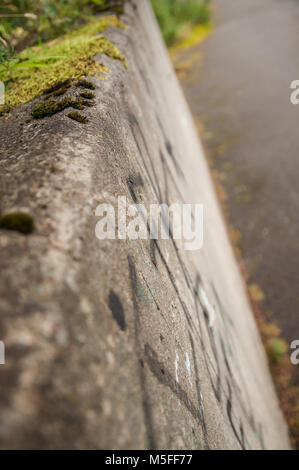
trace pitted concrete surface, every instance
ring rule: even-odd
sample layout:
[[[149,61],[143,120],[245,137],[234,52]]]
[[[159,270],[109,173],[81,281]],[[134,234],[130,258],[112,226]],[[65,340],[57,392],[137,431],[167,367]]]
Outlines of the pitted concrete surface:
[[[147,1],[128,2],[123,20],[129,27],[125,30],[108,30],[107,35],[127,57],[128,70],[119,62],[99,56],[112,70],[107,80],[91,79],[96,86],[96,107],[88,110],[89,122],[83,125],[68,119],[65,112],[39,121],[28,121],[33,102],[15,110],[10,118],[1,121],[0,214],[18,210],[32,214],[37,229],[29,236],[1,230],[0,338],[6,345],[6,364],[0,367],[0,444],[1,448],[194,449],[268,449],[289,448],[288,432],[272,384],[265,355],[220,213],[203,153],[188,109],[178,84]],[[121,194],[133,203],[188,203],[203,203],[205,215],[204,247],[198,252],[186,252],[176,240],[98,240],[95,236],[97,204],[105,202],[114,203]],[[213,313],[217,317],[211,327],[208,322]]]

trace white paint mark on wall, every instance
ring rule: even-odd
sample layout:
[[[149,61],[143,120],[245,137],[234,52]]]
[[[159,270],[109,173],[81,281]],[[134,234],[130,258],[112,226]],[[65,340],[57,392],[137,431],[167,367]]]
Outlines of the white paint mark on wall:
[[[178,353],[176,353],[175,366],[175,370],[176,382],[179,383],[178,370],[179,357]]]
[[[215,309],[214,308],[209,301],[209,300],[205,291],[201,286],[199,292],[201,300],[209,315],[209,326],[212,327],[215,321],[216,317]]]
[[[200,396],[201,400],[200,403],[200,407],[202,414],[204,412],[203,397],[202,393],[200,391]]]
[[[191,369],[191,365],[188,353],[186,353],[185,365],[186,367],[189,378],[190,385],[192,388],[192,382]]]
[[[187,352],[186,354],[186,359],[185,363],[187,370],[189,376],[191,376],[191,367],[190,360]]]

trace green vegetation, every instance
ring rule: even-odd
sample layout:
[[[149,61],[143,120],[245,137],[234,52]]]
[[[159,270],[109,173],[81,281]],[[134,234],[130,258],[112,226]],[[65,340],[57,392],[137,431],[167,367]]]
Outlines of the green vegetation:
[[[7,214],[1,217],[0,218],[0,229],[13,230],[27,235],[33,232],[34,228],[34,223],[32,218],[30,215],[22,213],[10,213],[12,214]]]
[[[280,364],[284,355],[288,349],[288,345],[287,345],[286,341],[280,338],[274,338],[270,340],[266,346],[266,349],[268,353],[270,360],[274,362],[276,364]]]
[[[125,66],[125,59],[116,48],[100,33],[110,26],[124,27],[116,16],[104,16],[95,19],[95,15],[103,11],[110,10],[116,13],[122,13],[124,0],[38,0],[2,0],[0,7],[0,81],[4,81],[6,105],[0,109],[0,116],[6,114],[13,107],[31,100],[48,90],[48,98],[61,96],[65,94],[72,81],[84,78],[88,75],[93,76],[98,76],[109,72],[108,68],[96,62],[93,58],[98,53],[105,54],[112,58],[121,60]],[[64,86],[59,85],[64,82]],[[81,85],[86,88],[90,87]]]
[[[210,0],[151,0],[152,4],[154,10],[161,28],[162,33],[166,43],[169,46],[173,44],[184,36],[184,30],[199,24],[208,24],[210,17]]]
[[[76,86],[89,89],[94,90],[95,88],[94,84],[91,82],[87,80],[83,79],[84,80],[79,80],[76,85]]]
[[[19,51],[25,47],[51,40],[52,39],[66,33],[73,28],[82,25],[82,21],[86,22],[93,18],[95,14],[109,9],[117,13],[121,13],[123,0],[19,0],[1,0],[0,11],[0,41],[6,50],[10,50],[15,49]],[[0,51],[0,62],[1,60],[1,49]]]
[[[70,87],[72,83],[73,82],[69,79],[67,80],[66,80],[58,82],[46,90],[44,91],[44,95],[46,95],[46,98],[53,97],[51,96],[55,97],[64,95],[66,92]]]
[[[61,101],[57,101],[49,99],[39,104],[34,107],[31,113],[34,118],[39,119],[43,118],[47,116],[51,116],[64,110],[65,109],[70,107],[81,110],[84,109],[84,103],[81,99],[65,98]]]
[[[67,116],[71,119],[81,123],[86,123],[87,121],[87,117],[77,112],[71,112],[73,113],[69,113]]]
[[[91,92],[82,92],[81,94],[80,92],[80,96],[86,99],[89,99],[90,100],[95,98],[95,94]]]
[[[8,61],[10,57],[10,53],[8,49],[1,43],[0,44],[0,65]]]
[[[67,89],[70,80],[80,79],[86,75],[96,76],[110,72],[107,68],[94,60],[94,56],[99,52],[112,58],[120,60],[126,65],[125,59],[114,45],[100,33],[110,26],[124,27],[116,16],[104,16],[98,19],[94,19],[80,28],[50,42],[26,49],[15,56],[10,60],[0,64],[0,80],[4,82],[6,90],[6,104],[8,108],[27,102],[47,91],[57,96],[64,94]],[[77,85],[86,88],[93,89],[95,85],[85,80],[80,80]],[[63,88],[60,83],[64,84]]]

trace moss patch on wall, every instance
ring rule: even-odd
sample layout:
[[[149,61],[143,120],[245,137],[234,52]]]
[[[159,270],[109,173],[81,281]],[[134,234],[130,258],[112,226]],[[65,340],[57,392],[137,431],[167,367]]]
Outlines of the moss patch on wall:
[[[23,104],[40,95],[50,89],[52,93],[63,94],[66,90],[68,80],[79,79],[85,76],[100,76],[109,72],[108,68],[98,63],[93,57],[97,54],[105,54],[110,57],[121,61],[126,66],[126,59],[115,46],[101,34],[109,26],[124,28],[124,26],[116,16],[105,16],[94,20],[79,29],[53,41],[34,47],[29,48],[23,51],[11,61],[0,64],[0,80],[4,82],[5,86],[6,111],[17,105]],[[65,82],[65,89],[62,87],[54,88],[59,84]]]
[[[80,123],[86,123],[87,121],[87,117],[77,112],[72,112],[67,115],[70,119],[74,120]]]
[[[27,214],[21,213],[10,213],[12,214],[7,214],[0,217],[0,229],[3,229],[17,231],[23,234],[27,235],[33,232],[34,228],[34,222],[31,216]]]
[[[90,81],[86,80],[79,80],[76,85],[77,87],[86,88],[92,90],[96,89],[95,88],[94,84]]]
[[[95,94],[93,92],[89,92],[88,91],[80,93],[80,95],[82,98],[90,100],[95,98]]]
[[[77,99],[67,97],[62,100],[57,101],[50,99],[43,102],[39,104],[34,107],[31,114],[34,118],[39,119],[43,118],[47,116],[51,116],[64,110],[65,109],[70,107],[75,109],[82,110],[86,106],[86,102],[80,98],[75,98]]]

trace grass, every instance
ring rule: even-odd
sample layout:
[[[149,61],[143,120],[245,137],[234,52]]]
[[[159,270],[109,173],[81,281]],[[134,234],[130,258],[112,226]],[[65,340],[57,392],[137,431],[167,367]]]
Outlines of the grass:
[[[62,94],[63,90],[55,89],[58,84],[87,76],[97,76],[110,71],[93,59],[96,54],[105,54],[112,58],[121,60],[126,67],[125,59],[115,46],[100,33],[110,26],[124,27],[116,16],[104,16],[90,22],[82,27],[50,42],[26,49],[10,60],[0,64],[0,80],[4,82],[6,91],[5,98],[8,109],[20,104],[27,102],[43,93],[52,86],[52,93]]]
[[[197,25],[209,24],[210,16],[210,0],[151,0],[152,5],[161,29],[165,41],[168,46],[172,46],[178,41],[189,34],[188,30]],[[184,34],[184,30],[187,30],[188,34]]]

